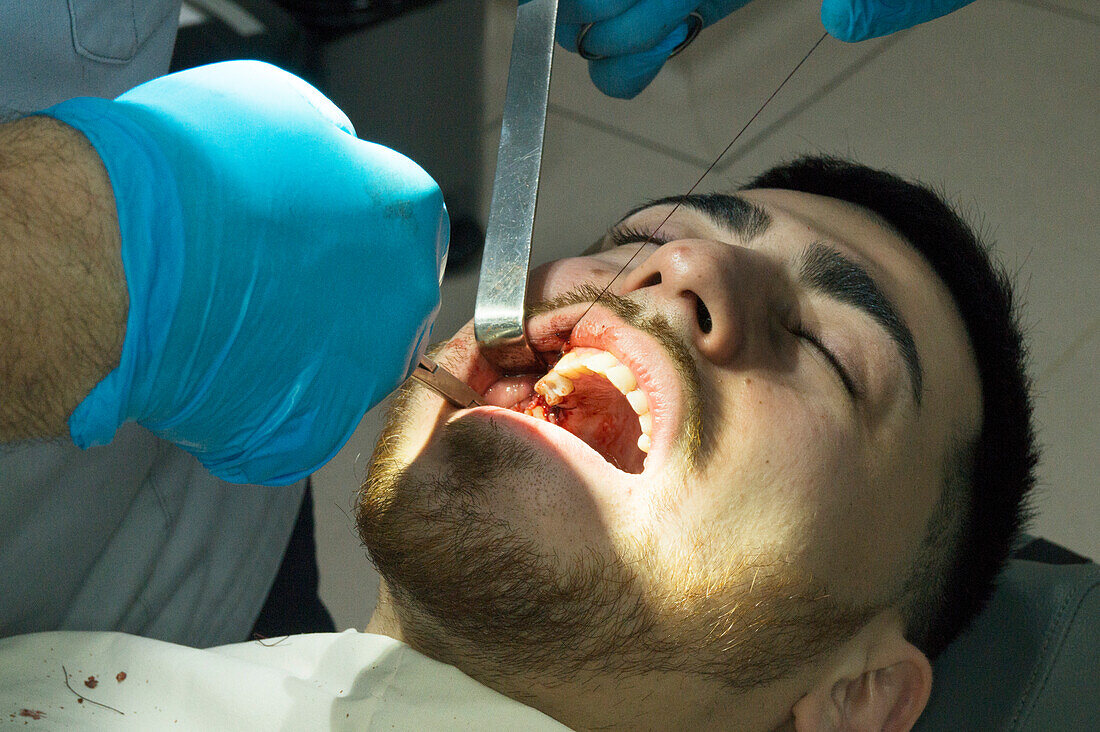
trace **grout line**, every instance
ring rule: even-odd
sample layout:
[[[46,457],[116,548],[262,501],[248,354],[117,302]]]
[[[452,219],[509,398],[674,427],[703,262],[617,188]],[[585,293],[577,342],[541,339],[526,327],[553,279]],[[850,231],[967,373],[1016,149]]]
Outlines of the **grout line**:
[[[1094,25],[1100,26],[1100,17],[1091,16],[1085,12],[1040,0],[1005,0],[1008,2],[1044,10],[1069,19]]]
[[[811,95],[745,142],[737,153],[730,155],[710,172],[719,175],[727,173],[730,168],[756,146],[773,135],[789,122],[817,103],[860,71],[869,63],[894,46],[908,31],[900,31],[887,37],[873,50],[850,65]],[[712,160],[699,158],[643,136],[617,128],[601,120],[574,111],[551,101],[548,105],[548,111],[580,124],[647,148],[688,164],[705,168],[712,164]],[[1001,0],[1005,2],[1041,9],[1070,19],[1100,26],[1100,20],[1081,11],[1038,0]],[[501,118],[498,116],[482,124],[482,133],[501,125]]]
[[[759,144],[776,133],[789,122],[817,103],[860,71],[869,63],[891,48],[906,35],[908,31],[900,31],[886,38],[870,52],[858,59],[797,105],[788,111],[740,146],[737,152],[728,156],[726,160],[715,168],[714,173],[719,175],[727,173],[732,166],[744,157]]]
[[[1097,317],[1084,331],[1076,337],[1059,357],[1039,374],[1037,380],[1043,381],[1055,375],[1100,333],[1100,317]]]
[[[601,120],[581,114],[552,102],[548,106],[549,111],[560,116],[580,124],[617,137],[628,142],[639,145],[677,160],[693,166],[705,168],[710,164],[710,160],[699,158],[640,135],[619,129]]]

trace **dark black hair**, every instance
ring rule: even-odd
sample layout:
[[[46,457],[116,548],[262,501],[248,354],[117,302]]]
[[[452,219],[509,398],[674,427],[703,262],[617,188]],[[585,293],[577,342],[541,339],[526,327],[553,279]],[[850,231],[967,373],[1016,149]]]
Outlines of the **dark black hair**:
[[[798,191],[846,201],[875,214],[920,252],[949,290],[963,322],[976,358],[982,396],[982,420],[976,435],[960,435],[945,455],[943,491],[928,523],[921,549],[913,559],[897,603],[907,623],[907,638],[933,659],[981,612],[993,592],[997,578],[1030,512],[1026,498],[1033,486],[1038,453],[1034,433],[1026,351],[1010,278],[992,259],[987,245],[948,203],[931,187],[836,157],[804,157],[768,170],[748,183],[743,189],[771,188]]]

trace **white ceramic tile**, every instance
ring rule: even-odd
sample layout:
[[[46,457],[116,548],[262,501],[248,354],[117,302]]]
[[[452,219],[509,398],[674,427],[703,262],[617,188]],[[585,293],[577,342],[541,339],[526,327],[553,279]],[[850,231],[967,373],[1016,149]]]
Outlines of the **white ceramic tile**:
[[[632,207],[649,199],[683,191],[698,177],[698,169],[694,165],[646,148],[605,131],[595,130],[551,111],[547,123],[532,259],[535,264],[574,254],[588,246],[611,224]],[[499,132],[493,129],[485,134],[482,210],[487,215]]]
[[[690,49],[668,63],[651,85],[636,98],[628,101],[609,99],[598,92],[588,79],[586,63],[572,54],[560,53],[552,94],[554,102],[709,162],[718,155],[824,33],[815,2],[754,2],[704,31]],[[885,40],[875,40],[860,44],[846,44],[827,38],[791,81],[781,92],[782,98],[803,98],[874,53]]]
[[[590,81],[585,60],[558,48],[555,56],[550,103],[573,114],[619,129],[658,147],[671,148],[702,162],[712,160],[823,33],[815,3],[756,1],[704,31],[688,50],[668,63],[651,85],[632,101],[605,97]],[[514,20],[514,3],[490,0],[486,22],[483,74],[487,120],[499,115],[506,81],[508,57]],[[882,41],[876,40],[861,44],[827,43],[815,53],[811,65],[799,73],[811,80],[803,89],[812,91],[824,83],[823,79],[871,54]]]
[[[1083,19],[1087,22],[1100,22],[1100,5],[1094,0],[1001,0],[1007,2],[1027,4],[1048,8],[1057,13],[1061,13],[1073,18]]]
[[[617,100],[602,95],[589,80],[586,63],[574,54],[556,50],[551,98],[552,104],[701,160],[713,159],[822,34],[817,3],[755,1],[701,33],[690,50],[669,62],[651,85],[634,100]],[[780,95],[789,102],[798,103],[836,81],[844,79],[870,57],[900,39],[896,36],[850,45],[828,38]],[[502,104],[515,8],[508,0],[489,0],[487,12],[483,71],[486,120],[495,121]],[[1100,18],[1100,4],[1092,0],[990,0],[976,5],[988,13],[1012,13],[1029,5],[1042,16],[1061,12],[1062,19]],[[920,26],[919,30],[959,36],[972,30],[956,13]]]
[[[357,535],[353,518],[356,493],[361,482],[385,413],[384,404],[368,413],[345,447],[327,464],[312,475],[317,558],[320,571],[319,594],[334,619],[337,630],[364,628],[377,600],[378,578]]]
[[[1037,373],[1054,361],[1100,311],[1100,256],[1096,256],[1097,228],[1095,212],[1100,209],[1096,172],[1100,167],[1100,96],[1096,92],[1096,69],[1100,67],[1100,46],[1091,27],[1033,7],[1006,3],[976,3],[946,18],[911,30],[897,43],[817,103],[803,110],[773,135],[759,143],[720,180],[737,180],[798,152],[835,152],[939,185],[990,234],[1009,269],[1020,274]],[[793,103],[777,100],[772,117],[784,114]]]
[[[1035,502],[1038,513],[1033,532],[1100,561],[1100,491],[1097,487],[1100,474],[1100,412],[1096,407],[1100,402],[1100,375],[1096,366],[1100,361],[1100,318],[1097,318],[1074,344],[1071,351],[1046,374],[1037,379],[1036,385],[1039,396],[1036,412],[1044,445],[1044,457],[1039,469],[1040,485]]]
[[[488,128],[499,124],[506,85],[508,67],[516,10],[516,0],[486,0],[483,38],[481,76],[484,117]]]

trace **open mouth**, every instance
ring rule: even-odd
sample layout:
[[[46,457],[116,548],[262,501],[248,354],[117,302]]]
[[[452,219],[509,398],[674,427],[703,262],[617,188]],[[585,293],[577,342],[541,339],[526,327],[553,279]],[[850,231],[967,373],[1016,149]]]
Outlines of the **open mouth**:
[[[560,427],[586,443],[613,466],[627,473],[638,474],[644,471],[646,458],[652,444],[653,418],[648,398],[631,368],[609,351],[591,347],[572,347],[567,343],[564,355],[542,376],[532,375],[505,377],[491,386],[484,396],[487,403],[513,410]]]
[[[456,410],[440,397],[441,410],[435,413],[436,425],[455,419],[486,420],[534,439],[545,449],[581,472],[606,466],[613,471],[602,478],[615,480],[659,472],[676,456],[680,438],[677,426],[685,423],[685,387],[691,380],[690,368],[668,343],[603,307],[582,303],[531,316],[526,326],[530,346],[545,362],[531,365],[535,372],[505,375],[479,351],[470,321],[436,355],[436,361],[479,393],[483,407]]]

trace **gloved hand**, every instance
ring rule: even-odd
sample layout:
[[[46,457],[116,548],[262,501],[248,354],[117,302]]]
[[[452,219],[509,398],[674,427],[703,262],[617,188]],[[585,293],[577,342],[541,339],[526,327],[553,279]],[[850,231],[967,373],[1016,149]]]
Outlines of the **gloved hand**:
[[[886,35],[944,16],[969,4],[975,0],[822,0],[821,17],[826,32],[839,40],[847,42],[856,42]]]
[[[655,77],[676,47],[687,38],[690,26],[689,15],[694,11],[702,15],[704,28],[743,6],[751,0],[655,0],[560,0],[556,41],[568,51],[577,52],[577,36],[584,25],[593,23],[584,40],[584,47],[590,54],[607,57],[589,61],[589,74],[596,87],[609,96],[630,99],[642,91]]]
[[[67,101],[44,112],[84,132],[103,159],[115,194],[130,307],[120,365],[100,382],[69,417],[72,439],[81,447],[109,442],[120,424],[134,420],[195,455],[214,475],[233,482],[278,485],[295,481],[328,461],[346,441],[365,412],[406,378],[426,340],[439,303],[439,285],[446,256],[448,221],[439,187],[418,165],[390,149],[357,139],[346,116],[314,88],[289,73],[259,62],[239,61],[201,67],[147,82],[113,101],[83,98]]]
[[[577,37],[584,24],[593,24],[584,38],[585,51],[605,58],[589,61],[589,74],[597,88],[610,96],[629,99],[641,92],[655,77],[674,49],[686,38],[690,25],[688,18],[692,11],[699,13],[706,27],[745,5],[748,0],[642,0],[560,0],[557,41],[566,50],[577,52]],[[826,30],[839,40],[853,42],[889,34],[944,15],[968,4],[974,0],[822,0],[821,17]]]

